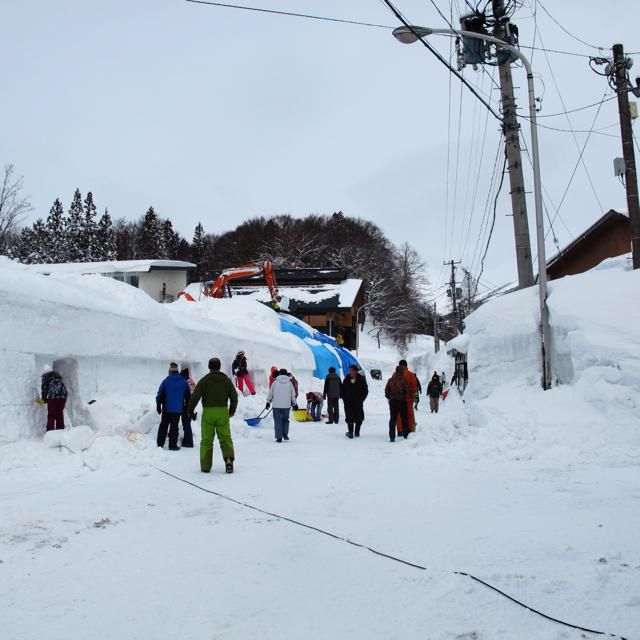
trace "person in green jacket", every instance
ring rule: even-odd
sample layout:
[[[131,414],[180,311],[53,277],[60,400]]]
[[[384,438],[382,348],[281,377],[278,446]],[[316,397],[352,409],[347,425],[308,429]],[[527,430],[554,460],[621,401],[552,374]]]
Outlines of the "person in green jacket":
[[[195,420],[193,415],[198,403],[202,399],[203,410],[201,420],[201,433],[200,460],[202,472],[210,473],[213,462],[213,441],[216,434],[221,448],[227,473],[233,473],[234,451],[230,428],[230,419],[235,413],[238,401],[237,393],[231,380],[221,370],[221,363],[219,358],[214,357],[209,360],[209,373],[198,382],[192,394],[188,409],[190,416]]]

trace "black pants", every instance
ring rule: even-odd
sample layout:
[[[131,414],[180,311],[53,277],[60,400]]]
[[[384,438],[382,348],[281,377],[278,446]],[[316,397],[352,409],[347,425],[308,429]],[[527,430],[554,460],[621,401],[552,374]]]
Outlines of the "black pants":
[[[328,421],[338,424],[339,420],[339,398],[328,398]]]
[[[181,419],[184,435],[183,434],[182,446],[189,447],[193,447],[193,435],[191,425],[191,420],[187,411],[188,410],[184,410],[181,416]]]
[[[389,437],[391,441],[395,440],[397,418],[399,414],[402,422],[402,435],[407,438],[409,431],[407,408],[407,404],[406,400],[396,400],[390,399],[389,402],[390,413],[389,428]]]
[[[178,444],[179,424],[181,413],[168,413],[163,411],[157,437],[157,444],[160,448],[164,446],[167,435],[167,430],[169,430],[169,448],[172,449],[177,448]]]

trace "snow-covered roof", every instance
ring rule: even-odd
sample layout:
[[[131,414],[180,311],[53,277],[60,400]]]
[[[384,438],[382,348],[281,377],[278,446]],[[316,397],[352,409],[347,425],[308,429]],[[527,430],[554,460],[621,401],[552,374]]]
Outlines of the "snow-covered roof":
[[[27,265],[29,269],[43,274],[96,274],[148,272],[154,270],[191,270],[196,268],[195,264],[186,261],[170,260],[130,260],[128,261],[116,261],[73,263],[38,264]]]
[[[363,283],[362,279],[348,278],[339,283],[298,286],[294,287],[288,286],[279,286],[279,293],[290,300],[306,305],[325,305],[330,303],[332,307],[347,309],[353,306]],[[264,285],[259,287],[247,286],[232,286],[233,294],[250,296],[254,299],[265,302],[270,300],[269,290]]]

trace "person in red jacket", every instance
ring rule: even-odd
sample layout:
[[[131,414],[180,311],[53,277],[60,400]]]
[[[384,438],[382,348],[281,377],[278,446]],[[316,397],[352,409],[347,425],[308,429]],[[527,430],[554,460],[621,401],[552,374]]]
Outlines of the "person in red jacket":
[[[409,389],[406,400],[407,408],[407,416],[408,432],[415,432],[416,423],[414,409],[414,399],[417,392],[418,381],[415,373],[408,369],[408,365],[406,360],[403,359],[399,361],[399,365],[403,370],[403,375],[407,383]],[[398,416],[397,423],[397,430],[398,436],[405,434],[402,424],[400,416]]]

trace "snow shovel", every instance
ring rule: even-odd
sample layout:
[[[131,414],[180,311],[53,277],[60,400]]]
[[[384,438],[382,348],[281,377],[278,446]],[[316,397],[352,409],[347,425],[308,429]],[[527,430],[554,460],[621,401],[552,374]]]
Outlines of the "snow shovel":
[[[270,407],[267,411],[266,407],[257,417],[253,418],[248,418],[244,420],[248,425],[254,427],[259,426],[262,419],[266,418],[271,411]]]

